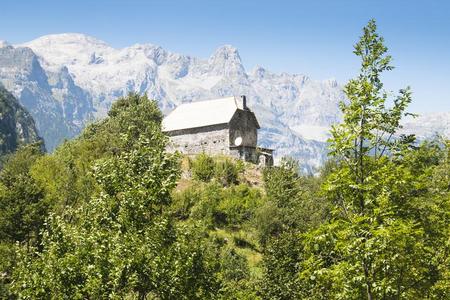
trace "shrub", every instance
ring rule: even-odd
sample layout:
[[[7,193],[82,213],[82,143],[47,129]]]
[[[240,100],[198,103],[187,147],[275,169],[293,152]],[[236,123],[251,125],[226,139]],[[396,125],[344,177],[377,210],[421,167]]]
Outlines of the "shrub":
[[[187,219],[191,212],[192,207],[197,203],[200,202],[202,194],[201,195],[201,190],[194,186],[191,186],[180,192],[174,193],[172,200],[171,210],[176,218],[183,220]]]
[[[237,227],[250,220],[254,217],[255,213],[262,204],[263,199],[260,191],[255,188],[250,188],[247,184],[242,184],[225,189],[215,181],[207,184],[196,185],[174,195],[174,199],[173,210],[176,216],[183,218],[191,217],[196,220],[202,220],[204,224],[210,228],[220,228],[226,226],[233,227]]]
[[[211,228],[218,226],[225,223],[225,217],[222,213],[218,211],[217,207],[223,196],[221,188],[217,183],[212,182],[205,185],[200,191],[201,195],[199,200],[195,203],[191,210],[191,217],[196,220],[200,220],[204,222],[205,225]]]
[[[224,186],[228,186],[232,184],[236,184],[238,181],[238,170],[235,163],[226,157],[225,159],[217,162],[215,166],[214,173],[214,177]]]
[[[200,153],[193,162],[192,165],[192,169],[193,177],[198,180],[205,182],[209,181],[213,178],[214,174],[215,165],[214,161],[212,157],[204,153]]]
[[[219,277],[222,281],[222,285],[219,299],[259,299],[256,295],[254,289],[255,285],[250,280],[250,270],[245,256],[241,255],[231,248],[227,247],[221,251],[220,260],[221,260]]]
[[[218,208],[226,217],[226,221],[227,225],[232,226],[238,226],[245,222],[249,220],[254,216],[255,212],[261,205],[262,198],[261,194],[258,189],[251,188],[245,184],[240,184],[224,191],[223,196]]]
[[[224,280],[229,281],[238,281],[249,277],[249,270],[246,258],[239,254],[232,248],[225,248],[221,255],[221,265],[222,263],[221,270],[222,268],[221,276]]]
[[[271,237],[279,234],[282,230],[283,225],[280,210],[273,202],[269,201],[257,209],[253,221],[256,231],[260,245],[264,248]]]

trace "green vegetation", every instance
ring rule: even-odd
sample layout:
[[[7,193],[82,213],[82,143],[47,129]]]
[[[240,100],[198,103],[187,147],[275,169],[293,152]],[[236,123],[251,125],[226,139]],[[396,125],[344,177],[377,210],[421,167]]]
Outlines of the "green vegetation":
[[[239,173],[243,171],[243,166],[241,161],[234,162],[230,158],[226,157],[218,157],[214,158],[204,153],[200,153],[195,159],[192,163],[192,172],[194,179],[204,182],[210,182],[211,180],[215,180],[225,186],[238,183],[238,177]]]
[[[386,106],[388,98],[380,79],[381,72],[392,69],[382,38],[377,35],[375,23],[371,20],[354,50],[362,62],[360,75],[344,88],[349,101],[342,104],[344,121],[332,129],[330,160],[317,177],[299,174],[297,161],[286,158],[277,166],[264,169],[226,157],[211,157],[204,153],[192,158],[165,153],[167,139],[161,132],[162,115],[155,102],[134,94],[117,100],[104,120],[90,125],[78,138],[66,142],[51,154],[44,154],[38,143],[24,146],[6,158],[0,177],[0,298],[11,299],[263,299],[449,299],[450,292],[450,141],[438,139],[417,145],[413,136],[393,137],[411,99],[409,89],[402,90],[391,108]]]
[[[449,143],[440,142],[426,143],[417,148],[414,144],[414,136],[402,136],[394,140],[393,135],[400,126],[399,122],[412,98],[409,89],[402,90],[394,100],[392,109],[384,106],[388,98],[380,78],[382,72],[392,69],[382,38],[377,35],[375,22],[371,21],[364,29],[363,35],[355,47],[354,53],[361,58],[361,74],[344,87],[349,103],[342,103],[344,121],[332,129],[331,154],[336,163],[329,171],[321,188],[321,193],[329,205],[330,215],[318,225],[304,232],[293,228],[272,241],[264,258],[266,276],[264,287],[265,297],[275,299],[399,299],[447,299],[450,295],[449,266],[450,207],[448,151]]]

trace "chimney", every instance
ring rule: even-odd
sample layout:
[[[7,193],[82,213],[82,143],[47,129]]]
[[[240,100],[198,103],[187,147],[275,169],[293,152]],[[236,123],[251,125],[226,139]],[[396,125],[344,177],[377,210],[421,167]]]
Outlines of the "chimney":
[[[248,110],[248,109],[246,101],[246,97],[245,95],[241,95],[242,102],[242,106],[244,110]]]

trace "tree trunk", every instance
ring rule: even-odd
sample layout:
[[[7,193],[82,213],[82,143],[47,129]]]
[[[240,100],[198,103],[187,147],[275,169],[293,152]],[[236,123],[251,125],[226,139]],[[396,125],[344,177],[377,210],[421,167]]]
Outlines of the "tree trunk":
[[[369,274],[368,267],[364,259],[362,261],[366,283],[366,287],[367,299],[369,300],[373,300],[373,297],[371,287],[371,282],[369,278]]]

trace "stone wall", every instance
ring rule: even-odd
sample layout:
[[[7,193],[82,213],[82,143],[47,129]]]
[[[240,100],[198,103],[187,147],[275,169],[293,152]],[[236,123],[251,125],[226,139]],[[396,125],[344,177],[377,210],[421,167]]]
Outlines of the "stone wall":
[[[257,163],[262,159],[264,165],[271,164],[270,157],[265,157],[261,158],[259,152],[256,147],[257,143],[257,131],[259,127],[255,114],[248,110],[237,109],[229,124],[219,124],[195,128],[185,129],[167,132],[170,137],[170,141],[167,150],[171,152],[178,151],[187,155],[196,155],[203,152],[212,155],[222,154],[231,156],[240,159]],[[240,145],[234,145],[235,140],[239,137],[243,138]]]
[[[170,136],[170,141],[167,150],[173,152],[177,150],[188,155],[195,155],[204,152],[211,155],[220,154],[229,154],[229,131],[228,124],[218,124],[220,125],[215,125],[196,128],[179,130],[166,133]]]
[[[229,140],[231,144],[229,146],[237,146],[256,147],[257,143],[257,132],[258,126],[256,118],[252,112],[248,110],[237,110],[230,122],[230,135]],[[237,137],[241,137],[242,141],[241,145],[235,145],[234,143]]]
[[[230,156],[235,158],[254,163],[260,166],[273,166],[274,161],[273,160],[273,150],[269,149],[254,147],[239,146],[239,147],[234,146],[230,148]]]

